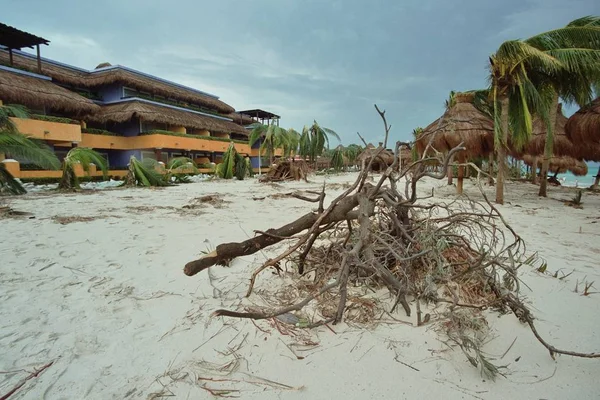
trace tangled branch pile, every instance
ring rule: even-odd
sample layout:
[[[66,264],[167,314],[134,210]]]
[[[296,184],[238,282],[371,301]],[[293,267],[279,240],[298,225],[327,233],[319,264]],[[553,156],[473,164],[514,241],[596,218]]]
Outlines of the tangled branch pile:
[[[184,272],[190,276],[214,265],[227,263],[237,257],[251,254],[283,240],[293,241],[290,247],[276,257],[268,260],[252,274],[248,295],[252,292],[256,277],[261,271],[287,261],[297,266],[299,274],[305,276],[297,282],[307,293],[304,300],[276,310],[252,310],[248,312],[217,310],[213,315],[243,318],[265,319],[301,310],[313,300],[325,298],[335,302],[333,307],[319,307],[320,319],[308,325],[316,326],[331,322],[338,323],[349,316],[357,306],[356,301],[348,301],[356,287],[388,290],[393,299],[390,314],[400,305],[408,317],[415,311],[418,325],[429,322],[432,316],[422,314],[421,308],[430,304],[445,305],[444,312],[440,313],[438,323],[453,343],[463,350],[468,360],[487,376],[493,377],[499,370],[483,356],[480,349],[484,342],[487,324],[481,311],[490,308],[502,311],[510,310],[523,322],[528,323],[536,336],[552,355],[559,353],[585,357],[600,357],[600,354],[584,354],[559,350],[543,341],[535,329],[532,315],[520,298],[519,267],[530,263],[531,259],[526,260],[524,243],[482,192],[483,202],[464,201],[448,204],[427,204],[424,198],[418,199],[417,184],[423,178],[443,179],[445,174],[426,171],[425,166],[435,159],[426,156],[402,169],[398,167],[401,146],[410,144],[397,142],[395,149],[394,160],[376,184],[367,183],[367,179],[374,157],[367,166],[363,160],[362,172],[351,187],[324,207],[325,192],[306,200],[318,203],[318,209],[278,229],[271,229],[241,243],[224,243],[200,259],[186,264]],[[438,159],[444,172],[456,153],[465,149],[460,145]],[[384,113],[378,110],[384,121],[387,136],[389,130]],[[364,303],[362,308],[373,308]]]
[[[260,181],[263,182],[277,182],[287,180],[302,180],[306,181],[310,169],[307,163],[301,160],[297,161],[291,161],[283,160],[272,166],[267,174],[261,176]]]

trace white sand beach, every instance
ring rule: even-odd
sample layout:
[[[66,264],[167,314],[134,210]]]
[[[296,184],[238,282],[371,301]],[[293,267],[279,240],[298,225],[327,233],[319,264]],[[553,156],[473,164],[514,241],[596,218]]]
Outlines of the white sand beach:
[[[300,188],[319,190],[325,179],[329,201],[344,190],[342,184],[354,181],[356,174],[309,177],[310,181],[267,185],[254,180],[202,182],[159,189],[119,189],[71,194],[41,193],[6,199],[6,204],[16,210],[32,213],[35,218],[2,219],[0,285],[0,397],[37,369],[53,361],[42,373],[26,382],[10,399],[201,399],[216,396],[269,399],[371,399],[432,398],[463,399],[585,399],[598,398],[600,369],[598,360],[558,356],[555,362],[527,327],[510,314],[501,316],[489,311],[492,335],[484,349],[496,363],[507,367],[494,383],[481,377],[459,349],[449,350],[431,324],[417,327],[388,318],[373,328],[344,323],[312,330],[290,329],[271,320],[257,321],[209,317],[216,308],[238,309],[240,305],[266,304],[265,291],[284,287],[290,278],[267,271],[260,276],[254,295],[244,298],[251,272],[285,243],[234,261],[230,267],[216,266],[193,277],[183,275],[183,266],[220,243],[247,239],[256,231],[281,226],[308,212],[313,205],[291,198],[273,198],[267,196]],[[526,243],[529,254],[536,252],[548,262],[547,273],[522,269],[523,290],[533,310],[541,336],[558,348],[583,352],[600,351],[600,293],[582,296],[584,282],[595,282],[592,291],[600,290],[600,194],[583,193],[583,209],[572,208],[559,201],[573,198],[574,190],[550,187],[548,198],[537,198],[537,189],[528,183],[510,183],[506,186],[506,203],[498,208]],[[435,200],[454,199],[454,188],[441,181],[427,180],[422,185],[423,194],[435,187]],[[221,195],[215,203],[183,209],[207,193]],[[479,196],[473,181],[465,181],[465,194]],[[408,320],[399,311],[394,318]],[[63,218],[80,216],[80,222]]]

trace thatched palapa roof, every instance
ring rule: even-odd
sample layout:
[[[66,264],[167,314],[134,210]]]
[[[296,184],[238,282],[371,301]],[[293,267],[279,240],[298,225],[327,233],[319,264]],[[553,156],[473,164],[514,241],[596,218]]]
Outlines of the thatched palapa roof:
[[[582,108],[570,117],[567,122],[565,128],[567,136],[573,143],[582,157],[589,161],[600,161],[600,98],[597,98],[588,105]]]
[[[557,108],[555,131],[553,141],[553,154],[556,156],[562,156],[579,157],[579,153],[573,144],[566,135],[565,130],[567,119],[562,112],[562,106],[560,103]],[[511,152],[514,156],[519,157],[525,154],[536,156],[543,156],[547,131],[545,123],[541,119],[537,118],[533,122],[533,130],[531,140],[521,149],[513,148]]]
[[[86,71],[82,69],[76,69],[42,60],[42,74],[49,76],[56,82],[77,87],[93,88],[99,86],[118,82],[134,89],[165,97],[169,97],[203,106],[225,114],[235,112],[234,108],[212,96],[203,94],[196,91],[158,80],[144,74],[139,74],[127,69],[117,67],[104,70]],[[13,58],[14,67],[25,68],[33,72],[37,72],[37,61],[35,57],[30,57],[14,53]],[[8,64],[9,56],[7,51],[0,50],[0,63]]]
[[[31,107],[42,108],[44,107],[55,110],[78,114],[87,114],[99,110],[99,107],[90,100],[55,84],[50,81],[18,73],[0,69],[0,98],[5,103],[17,103]]]
[[[226,115],[225,116],[232,119],[236,124],[245,125],[243,126],[250,125],[257,122],[254,119],[247,115],[238,113],[239,112],[233,112],[235,113],[230,113]]]
[[[475,157],[484,156],[493,151],[494,141],[494,124],[492,119],[477,109],[473,104],[473,93],[458,93],[454,97],[455,101],[442,116],[425,128],[417,139],[415,144],[419,153],[422,155],[430,141],[434,149],[441,152],[446,152],[456,147],[462,142],[466,149],[466,157]]]
[[[198,129],[205,129],[212,132],[225,133],[236,133],[248,136],[248,132],[241,126],[229,121],[221,120],[195,113],[138,101],[128,101],[101,107],[100,111],[90,116],[88,120],[102,123],[111,122],[125,122],[135,118],[139,118],[144,121],[155,122],[187,127]]]
[[[588,168],[586,163],[580,160],[577,160],[572,157],[566,156],[561,156],[559,157],[554,157],[550,158],[549,171],[556,173],[564,173],[567,171],[571,171],[574,175],[579,176],[583,176],[588,174]],[[522,158],[526,165],[532,166],[534,157],[530,155],[524,155]],[[542,156],[536,159],[536,168],[541,167],[543,160]]]
[[[357,159],[361,164],[364,159],[365,161],[365,165],[369,164],[371,158],[377,156],[373,162],[372,167],[373,170],[382,170],[387,167],[392,165],[394,160],[394,156],[393,152],[387,149],[383,149],[381,144],[377,147],[369,143],[365,149],[361,152]]]

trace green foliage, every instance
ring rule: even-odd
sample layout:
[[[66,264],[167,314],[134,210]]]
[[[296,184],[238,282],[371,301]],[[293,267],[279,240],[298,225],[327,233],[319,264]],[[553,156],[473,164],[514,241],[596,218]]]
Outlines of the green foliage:
[[[9,172],[5,167],[5,163],[0,163],[0,193],[5,191],[10,194],[17,195],[25,194],[26,190],[23,187]]]
[[[332,136],[340,140],[339,135],[334,131],[328,128],[322,127],[315,121],[310,127],[304,127],[299,141],[299,155],[303,157],[308,158],[311,162],[315,162],[316,158],[322,155],[325,150],[329,148],[329,136]]]
[[[344,150],[343,146],[340,145],[333,150],[333,153],[331,157],[330,166],[332,168],[337,172],[341,171],[344,167]]]
[[[174,132],[170,131],[160,130],[150,130],[152,131],[143,132],[138,135],[148,135],[159,134],[173,136],[193,138],[197,139],[210,140],[225,142],[232,142],[242,144],[247,144],[247,142],[245,141],[226,138],[221,138],[212,136],[208,136],[194,135]]]
[[[81,129],[82,133],[94,134],[98,135],[117,136],[123,136],[122,134],[109,131],[101,129],[89,128],[83,128]]]
[[[243,180],[245,177],[247,173],[247,164],[245,158],[240,154],[236,152],[235,155],[234,170],[235,177],[239,180]]]
[[[223,159],[222,163],[218,164],[216,168],[216,173],[218,177],[225,179],[232,179],[234,175],[235,156],[237,153],[232,143],[223,155]]]
[[[89,173],[91,164],[93,164],[103,172],[103,176],[106,180],[108,168],[107,162],[101,154],[89,148],[79,147],[75,147],[69,151],[63,161],[63,173],[61,181],[59,184],[59,189],[80,189],[80,183],[79,179],[76,175],[74,169],[76,165],[80,164],[85,172]]]
[[[151,159],[141,162],[134,157],[136,156],[131,156],[129,166],[129,172],[127,176],[125,184],[131,186],[137,185],[146,187],[155,186],[164,186],[168,185],[163,175],[156,171],[157,162]]]
[[[347,159],[348,163],[353,164],[354,164],[362,152],[363,150],[362,146],[355,144],[351,144],[344,148],[344,155]]]
[[[9,117],[13,117],[25,119],[30,118],[26,108],[20,105],[4,105],[0,107],[0,131],[10,133],[18,133],[18,129],[14,123]]]
[[[256,123],[251,125],[252,129],[250,133],[248,142],[251,147],[259,140],[261,140],[260,152],[266,151],[266,152],[271,164],[273,163],[276,149],[281,148],[284,150],[284,156],[287,157],[297,148],[298,137],[298,133],[293,130],[288,131],[274,124],[266,125]]]
[[[79,125],[80,121],[69,118],[63,117],[59,117],[44,115],[35,114],[31,114],[30,117],[32,119],[45,121],[52,122],[68,124]]]

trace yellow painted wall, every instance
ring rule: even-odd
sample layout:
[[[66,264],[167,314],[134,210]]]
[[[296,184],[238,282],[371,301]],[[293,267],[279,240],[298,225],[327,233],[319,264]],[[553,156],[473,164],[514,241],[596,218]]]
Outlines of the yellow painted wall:
[[[81,126],[79,125],[60,123],[30,119],[10,118],[15,124],[19,132],[37,138],[46,140],[66,142],[81,142]]]
[[[157,134],[130,137],[99,135],[89,134],[83,133],[80,146],[101,149],[109,149],[124,150],[161,148],[216,152],[223,152],[227,150],[229,142],[216,141],[197,138],[173,136]],[[250,148],[247,144],[235,143],[234,145],[237,151],[242,154],[249,154]]]
[[[230,135],[226,133],[212,133],[212,136],[220,138],[230,138]]]
[[[169,129],[167,130],[177,133],[186,134],[187,132],[186,128],[182,126],[169,126]]]

